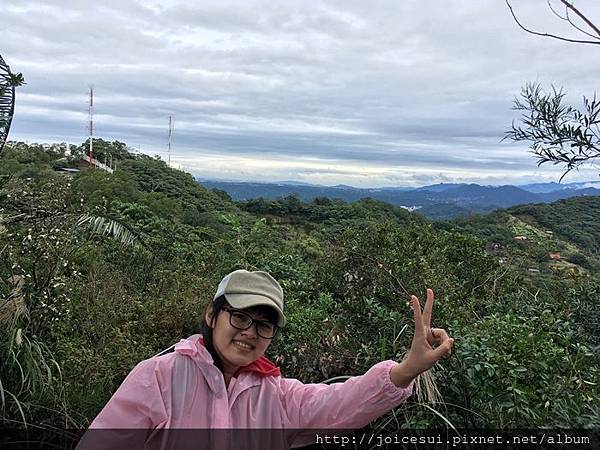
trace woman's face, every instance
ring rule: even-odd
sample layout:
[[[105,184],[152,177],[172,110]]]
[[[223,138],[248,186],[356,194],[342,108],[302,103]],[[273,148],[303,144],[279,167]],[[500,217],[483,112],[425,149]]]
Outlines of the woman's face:
[[[249,364],[253,362],[263,355],[270,344],[271,340],[262,337],[257,334],[255,324],[246,330],[240,330],[233,327],[230,323],[230,313],[222,309],[219,313],[213,328],[212,337],[214,349],[222,360],[224,371],[231,374],[241,367]],[[247,310],[243,310],[254,319],[259,320],[267,320],[266,316]],[[206,319],[210,324],[210,317],[209,312]]]

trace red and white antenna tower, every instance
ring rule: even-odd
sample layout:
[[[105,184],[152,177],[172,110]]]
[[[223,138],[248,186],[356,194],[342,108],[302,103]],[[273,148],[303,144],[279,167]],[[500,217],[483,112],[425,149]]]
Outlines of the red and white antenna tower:
[[[90,87],[89,111],[89,155],[88,164],[89,170],[93,168],[92,160],[93,162],[93,87]]]
[[[170,167],[171,147],[171,140],[174,122],[172,119],[172,116],[169,116],[169,121],[168,140],[168,166]]]

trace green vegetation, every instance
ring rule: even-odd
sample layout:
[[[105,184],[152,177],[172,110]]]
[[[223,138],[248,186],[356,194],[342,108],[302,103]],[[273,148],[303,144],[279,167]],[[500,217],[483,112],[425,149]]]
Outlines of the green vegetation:
[[[596,253],[600,252],[600,223],[597,219],[600,215],[600,199],[596,197],[578,197],[561,201],[549,205],[545,204],[532,206],[528,205],[511,208],[515,215],[529,216],[532,224],[545,228],[564,239],[572,242],[582,249],[586,249]]]
[[[134,365],[193,333],[222,275],[237,268],[268,270],[280,281],[286,293],[288,324],[267,355],[281,366],[284,374],[311,383],[337,376],[359,374],[381,359],[400,359],[410,341],[412,314],[407,303],[409,293],[423,294],[427,286],[437,293],[436,326],[445,326],[456,340],[455,355],[435,368],[436,381],[444,402],[425,406],[415,397],[373,426],[385,433],[393,427],[445,427],[448,421],[457,427],[599,426],[598,307],[598,199],[575,199],[551,205],[515,208],[453,223],[430,223],[420,216],[372,199],[351,203],[319,198],[308,204],[292,197],[275,201],[258,200],[235,204],[223,192],[204,189],[190,175],[167,167],[161,160],[130,153],[124,144],[97,140],[96,146],[119,160],[114,174],[88,169],[59,145],[48,147],[9,142],[0,160],[0,407],[4,427],[34,423],[49,427],[86,427]],[[578,275],[550,268],[547,251],[560,251],[570,265],[583,268]],[[532,236],[525,244],[514,241],[515,231]],[[54,170],[66,166],[83,168],[75,175]],[[541,269],[539,276],[527,271],[534,261]],[[485,251],[494,241],[500,248]]]
[[[490,245],[497,244],[497,249],[487,248],[496,256],[514,265],[541,270],[542,279],[560,280],[565,275],[572,277],[598,277],[600,271],[600,197],[584,197],[563,200],[550,204],[523,205],[496,211],[486,216],[480,215],[457,220],[451,223],[439,224],[441,228],[474,234],[486,240]],[[554,260],[550,258],[550,253],[560,255],[560,259]],[[515,240],[515,236],[525,236],[524,240]],[[552,276],[555,272],[563,272],[558,277]],[[539,281],[539,277],[534,278]]]

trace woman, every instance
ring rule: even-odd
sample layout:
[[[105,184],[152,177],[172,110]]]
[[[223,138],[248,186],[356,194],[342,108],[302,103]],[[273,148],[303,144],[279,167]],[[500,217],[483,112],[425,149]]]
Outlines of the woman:
[[[443,329],[430,329],[434,293],[427,289],[427,300],[423,313],[416,297],[411,297],[416,331],[408,355],[402,362],[386,361],[378,363],[364,374],[336,384],[304,384],[297,380],[281,377],[279,369],[263,356],[272,339],[285,324],[283,291],[277,281],[266,272],[238,270],[225,276],[204,316],[203,336],[195,335],[176,344],[174,352],[144,361],[136,366],[92,424],[88,432],[83,442],[103,442],[102,448],[177,448],[286,448],[314,442],[319,432],[360,428],[400,404],[412,393],[412,380],[451,352],[453,341]]]

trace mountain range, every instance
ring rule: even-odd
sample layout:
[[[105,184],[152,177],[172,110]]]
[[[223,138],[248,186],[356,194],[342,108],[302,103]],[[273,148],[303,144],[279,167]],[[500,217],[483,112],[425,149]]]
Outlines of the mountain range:
[[[378,199],[411,211],[416,211],[431,219],[446,219],[459,217],[474,213],[484,213],[499,208],[505,208],[520,204],[545,203],[578,196],[600,196],[600,181],[594,181],[560,184],[555,182],[520,185],[486,186],[462,183],[441,183],[414,188],[406,187],[360,188],[344,185],[326,186],[290,181],[271,183],[220,181],[197,179],[205,187],[225,191],[234,201],[243,201],[261,197],[265,199],[272,199],[295,195],[304,201],[311,201],[316,198],[324,197],[352,202],[364,198]]]

